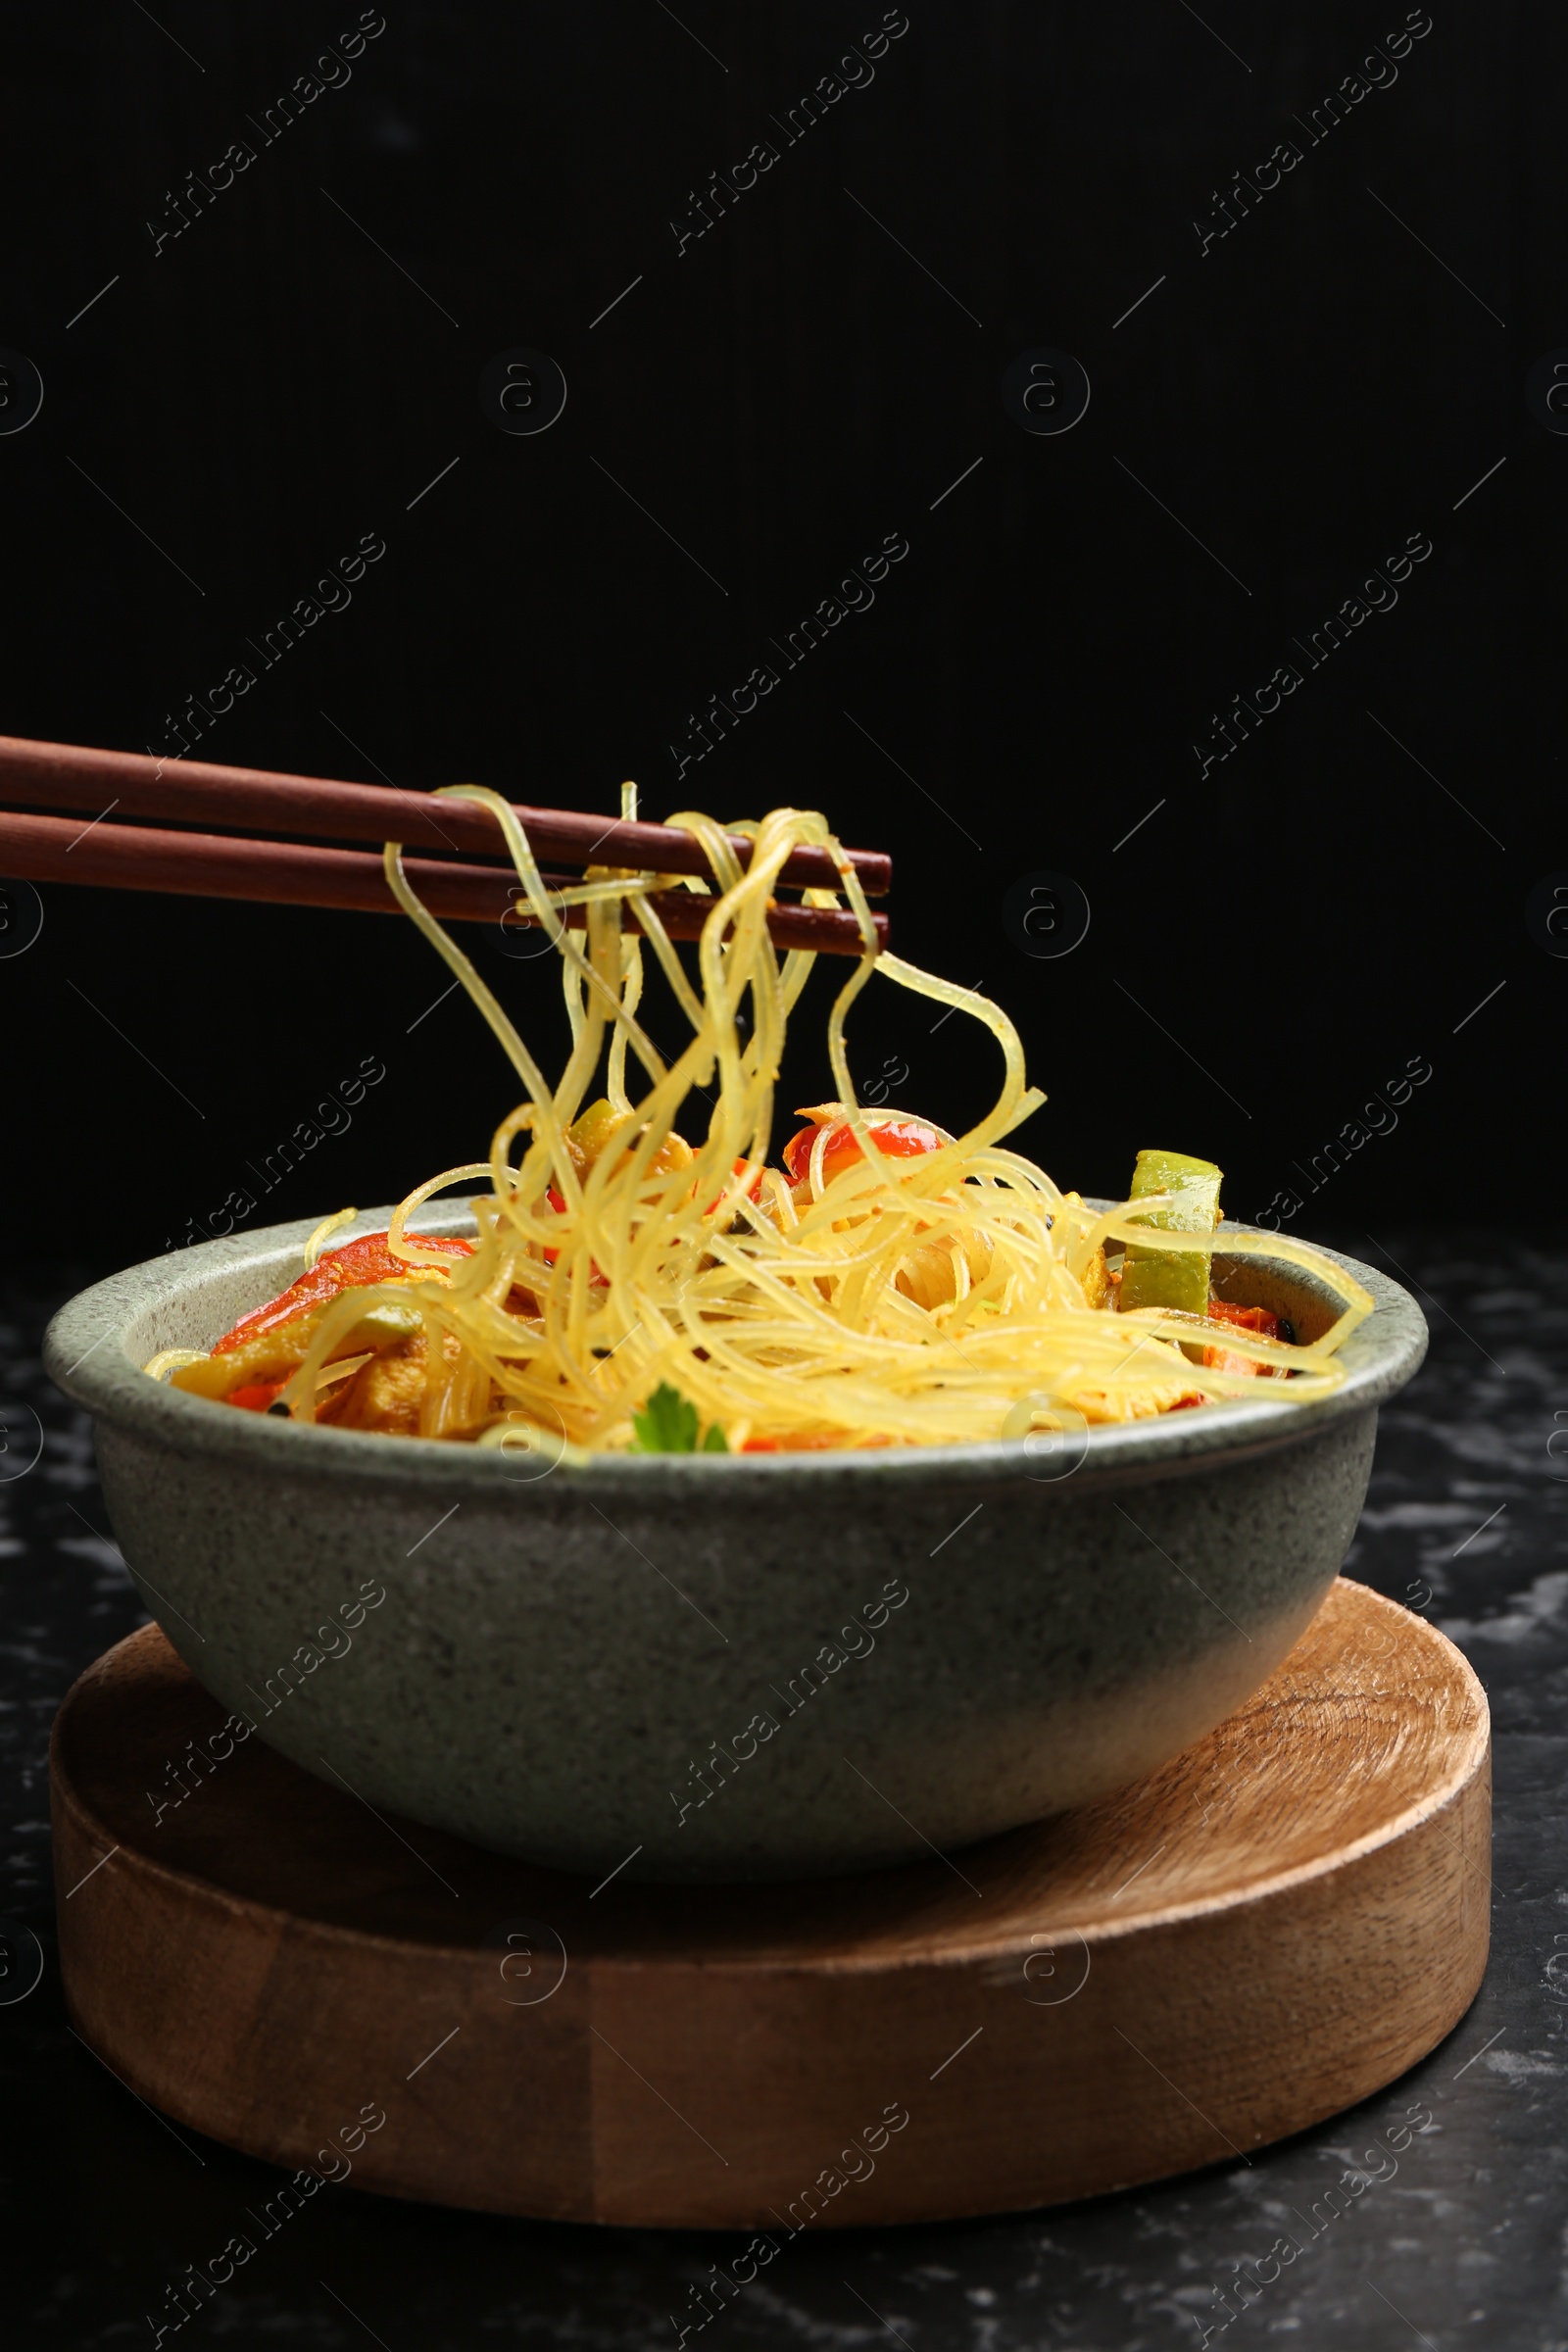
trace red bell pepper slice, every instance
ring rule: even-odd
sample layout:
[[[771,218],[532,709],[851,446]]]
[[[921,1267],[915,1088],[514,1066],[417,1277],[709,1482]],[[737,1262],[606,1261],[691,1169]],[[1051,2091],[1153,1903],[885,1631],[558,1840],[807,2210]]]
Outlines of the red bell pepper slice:
[[[870,1131],[879,1152],[886,1156],[919,1156],[944,1148],[944,1138],[925,1123],[906,1117],[872,1124]],[[836,1174],[862,1158],[860,1148],[848,1119],[839,1119],[828,1124],[822,1161],[822,1180],[825,1186]],[[814,1124],[792,1139],[783,1152],[783,1163],[793,1183],[799,1185],[808,1177],[818,1129]]]
[[[257,1412],[266,1412],[287,1384],[285,1379],[274,1382],[248,1384],[229,1392],[223,1401],[230,1405]]]
[[[1209,1318],[1276,1342],[1280,1335],[1279,1317],[1264,1307],[1244,1307],[1212,1299],[1207,1310]],[[1220,1347],[1204,1348],[1202,1358],[1205,1367],[1257,1376],[1269,1375],[1276,1369]]]
[[[565,1215],[567,1202],[554,1185],[547,1187],[547,1200],[558,1215]],[[550,1246],[542,1246],[541,1254],[547,1264],[553,1267],[559,1261],[560,1250]],[[591,1259],[591,1280],[594,1285],[608,1287],[609,1279]]]
[[[764,1168],[758,1165],[752,1182],[747,1188],[747,1196],[756,1203],[760,1198]],[[737,1177],[744,1176],[752,1163],[742,1156],[732,1161],[732,1174]],[[718,1209],[720,1197],[709,1203],[705,1213],[710,1215]]]
[[[388,1250],[386,1232],[361,1238],[321,1256],[312,1268],[275,1298],[244,1317],[213,1347],[213,1354],[227,1352],[316,1307],[331,1300],[346,1289],[407,1278],[412,1270]],[[474,1245],[463,1238],[437,1238],[410,1233],[405,1239],[460,1259],[470,1255]]]

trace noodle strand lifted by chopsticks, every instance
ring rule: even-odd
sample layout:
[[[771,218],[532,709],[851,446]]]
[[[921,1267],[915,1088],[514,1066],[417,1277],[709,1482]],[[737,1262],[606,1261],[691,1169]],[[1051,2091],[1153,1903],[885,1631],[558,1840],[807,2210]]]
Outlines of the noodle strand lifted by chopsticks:
[[[1334,1260],[1293,1241],[1158,1231],[1147,1221],[1159,1197],[1097,1213],[1003,1144],[1045,1098],[1028,1086],[1018,1032],[999,1006],[882,953],[858,878],[820,815],[785,808],[745,828],[755,847],[743,870],[722,828],[695,811],[675,818],[708,852],[712,876],[694,987],[649,901],[678,878],[592,869],[580,890],[550,891],[509,803],[475,786],[454,787],[496,815],[528,906],[559,953],[573,1039],[565,1070],[554,1090],[488,985],[410,888],[396,843],[384,852],[389,886],[489,1022],[527,1098],[496,1131],[489,1161],[448,1171],[413,1193],[393,1217],[387,1248],[425,1279],[343,1296],[327,1306],[282,1397],[297,1419],[315,1414],[318,1374],[369,1305],[389,1300],[423,1333],[425,1369],[418,1434],[495,1441],[520,1425],[560,1436],[574,1454],[625,1447],[635,1413],[662,1382],[673,1386],[730,1444],[850,1446],[970,1442],[1148,1412],[1172,1402],[1259,1396],[1251,1367],[1290,1368],[1292,1403],[1325,1396],[1345,1378],[1335,1353],[1373,1302]],[[808,843],[830,853],[866,944],[830,1009],[826,1042],[842,1117],[860,1149],[827,1174],[821,1127],[804,1190],[765,1170],[787,1023],[814,958],[796,951],[780,961],[766,929],[770,896],[787,858]],[[873,1135],[893,1115],[857,1102],[845,1035],[850,1008],[875,976],[974,1018],[1002,1052],[1002,1082],[993,1107],[969,1130],[913,1158],[883,1155]],[[1091,1303],[1084,1285],[1097,1250],[1135,1238],[1139,1248],[1263,1252],[1306,1269],[1343,1302],[1331,1331],[1306,1347],[1227,1329],[1225,1344],[1244,1371],[1194,1361],[1181,1346],[1214,1334],[1200,1316],[1156,1308],[1119,1314]],[[409,1218],[435,1191],[483,1177],[472,1256],[455,1260],[408,1238]],[[690,1036],[668,1064],[637,1022],[647,946],[665,975]],[[590,1162],[569,1134],[601,1067],[617,1129]],[[683,1143],[676,1121],[697,1104],[701,1138]],[[565,928],[567,905],[585,908],[585,931]],[[646,1091],[628,1086],[628,1056]]]

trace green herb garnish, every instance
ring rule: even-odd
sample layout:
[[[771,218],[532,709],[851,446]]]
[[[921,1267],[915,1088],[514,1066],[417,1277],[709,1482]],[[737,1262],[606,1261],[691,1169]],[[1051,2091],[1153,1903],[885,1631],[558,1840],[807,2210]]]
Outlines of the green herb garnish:
[[[667,1383],[660,1383],[641,1408],[633,1411],[634,1440],[630,1449],[653,1453],[727,1453],[729,1449],[722,1428],[716,1423],[710,1425],[699,1445],[699,1417],[695,1405]]]

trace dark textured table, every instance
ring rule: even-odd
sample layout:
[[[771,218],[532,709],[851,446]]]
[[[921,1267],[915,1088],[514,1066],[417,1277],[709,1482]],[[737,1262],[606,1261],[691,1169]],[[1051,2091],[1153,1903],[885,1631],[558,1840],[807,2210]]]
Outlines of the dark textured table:
[[[1561,1533],[1568,1477],[1568,1259],[1495,1239],[1395,1238],[1391,1250],[1349,1234],[1343,1241],[1416,1287],[1434,1327],[1429,1366],[1384,1419],[1373,1485],[1348,1571],[1429,1616],[1464,1647],[1488,1688],[1494,1712],[1496,1779],[1493,1958],[1482,1995],[1447,2043],[1362,2108],[1241,2163],[1078,2206],[931,2229],[808,2235],[789,2245],[699,2331],[695,2286],[734,2253],[734,2240],[532,2225],[381,2201],[345,2186],[322,2192],[270,2238],[246,2222],[283,2176],[164,2122],[116,2082],[67,2027],[55,1959],[46,1766],[48,1725],[74,1676],[144,1616],[107,1529],[86,1422],[43,1381],[36,1350],[47,1308],[75,1286],[69,1271],[13,1291],[0,1330],[3,1802],[0,2166],[16,2233],[0,2270],[0,2342],[14,2349],[156,2344],[160,2328],[236,2345],[467,2352],[489,2343],[678,2349],[683,2328],[711,2346],[998,2351],[1126,2352],[1283,2339],[1348,2352],[1475,2344],[1493,2352],[1568,2352],[1568,1549]],[[257,2240],[256,2255],[180,2328],[179,2278],[213,2263],[238,2230]]]

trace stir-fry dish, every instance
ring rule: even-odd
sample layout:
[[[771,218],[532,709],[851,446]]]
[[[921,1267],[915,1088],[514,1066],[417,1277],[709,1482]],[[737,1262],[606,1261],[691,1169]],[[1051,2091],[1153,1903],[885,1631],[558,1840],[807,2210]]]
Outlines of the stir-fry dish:
[[[573,1046],[554,1088],[475,967],[411,891],[395,844],[384,858],[393,892],[467,991],[511,1059],[526,1097],[495,1132],[488,1160],[443,1171],[403,1200],[386,1231],[330,1246],[352,1209],[317,1229],[298,1279],[201,1353],[171,1349],[146,1368],[185,1391],[234,1407],[345,1429],[586,1456],[616,1451],[769,1452],[1007,1440],[1258,1396],[1256,1381],[1284,1382],[1292,1404],[1325,1396],[1345,1378],[1337,1350],[1374,1302],[1335,1260],[1295,1241],[1220,1230],[1219,1168],[1160,1150],[1140,1152],[1127,1200],[1105,1210],[1064,1192],[1005,1140],[1040,1105],[1013,1023],[994,1004],[878,949],[860,882],[819,815],[788,808],[729,829],[697,812],[671,818],[704,844],[712,905],[689,971],[648,900],[671,878],[592,868],[581,887],[547,889],[513,810],[496,793],[452,788],[493,809],[537,920],[556,947]],[[846,1048],[846,1016],[875,979],[977,1020],[1001,1052],[1002,1088],[986,1116],[957,1136],[918,1116],[858,1102]],[[776,952],[765,922],[779,869],[803,843],[834,854],[843,893],[808,892],[810,903],[852,907],[866,945],[828,1013],[826,1043],[836,1098],[804,1110],[776,1164],[768,1158],[786,1027],[815,957]],[[1343,1310],[1310,1345],[1265,1307],[1225,1304],[1210,1290],[1214,1250],[1288,1260],[1317,1277]],[[649,953],[662,969],[689,1036],[667,1062],[637,1019]],[[473,1239],[421,1235],[417,1213],[437,1192],[476,1183]],[[743,870],[728,834],[754,840]]]

